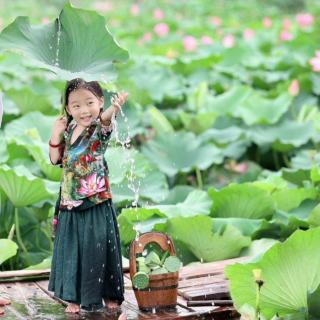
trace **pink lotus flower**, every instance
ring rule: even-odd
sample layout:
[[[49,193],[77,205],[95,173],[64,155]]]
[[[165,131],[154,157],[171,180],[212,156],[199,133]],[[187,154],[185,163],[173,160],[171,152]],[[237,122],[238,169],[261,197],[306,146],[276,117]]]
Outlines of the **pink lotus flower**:
[[[243,33],[243,37],[245,41],[249,41],[254,38],[255,34],[254,30],[248,28],[246,29],[245,29]]]
[[[283,41],[291,41],[293,39],[293,35],[287,30],[282,30],[280,34],[280,40]]]
[[[41,21],[42,24],[45,25],[49,23],[50,22],[48,17],[43,17]]]
[[[301,28],[305,28],[311,26],[314,22],[314,18],[311,14],[307,13],[302,13],[297,15],[296,16],[296,20],[299,25]]]
[[[263,26],[266,28],[270,28],[272,25],[272,20],[268,17],[264,17],[263,20]]]
[[[143,36],[143,41],[148,42],[152,40],[152,33],[150,32],[146,32]]]
[[[201,41],[201,43],[205,45],[209,45],[213,44],[213,39],[211,37],[207,36],[202,36]]]
[[[283,20],[283,26],[284,30],[286,30],[290,29],[292,24],[291,23],[290,19],[286,18]]]
[[[167,24],[165,23],[159,23],[154,26],[154,31],[159,37],[163,37],[167,35],[169,31],[169,28]]]
[[[139,15],[140,9],[139,5],[137,4],[132,4],[130,8],[130,11],[131,15],[135,16]]]
[[[222,21],[220,17],[216,16],[213,16],[209,18],[209,23],[212,24],[212,25],[218,27],[216,26],[220,26]]]
[[[113,8],[113,6],[111,2],[103,1],[98,1],[94,3],[94,8],[98,11],[104,12],[105,13],[111,11]]]
[[[230,48],[234,46],[235,44],[235,37],[233,35],[229,34],[224,37],[222,41],[222,45],[227,48]]]
[[[312,66],[312,70],[315,72],[320,72],[320,50],[316,51],[316,56],[310,59],[309,62]]]
[[[183,39],[183,45],[185,50],[188,51],[193,51],[195,50],[197,46],[197,42],[195,38],[192,36],[185,36]]]
[[[293,96],[297,96],[298,95],[300,90],[299,81],[297,79],[293,79],[288,89],[288,93]]]
[[[98,177],[97,179],[97,175],[98,174],[94,173],[93,174],[86,177],[86,179],[80,179],[80,182],[81,186],[78,191],[80,195],[90,196],[97,193],[105,190],[105,181],[104,177]]]
[[[157,20],[162,20],[164,18],[164,14],[162,10],[158,8],[156,8],[153,12],[153,17]]]

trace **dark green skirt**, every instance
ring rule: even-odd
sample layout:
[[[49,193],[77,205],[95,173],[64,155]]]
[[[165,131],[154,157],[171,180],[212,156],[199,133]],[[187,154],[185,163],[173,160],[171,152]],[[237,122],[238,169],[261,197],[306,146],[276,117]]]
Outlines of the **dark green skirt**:
[[[119,233],[115,209],[111,199],[81,211],[61,210],[58,217],[59,221],[54,242],[54,247],[51,271],[48,288],[57,297],[69,302],[80,304],[84,308],[89,309],[93,306],[102,307],[102,298],[107,298],[113,300],[117,300],[120,304],[124,299],[124,289],[121,252]]]

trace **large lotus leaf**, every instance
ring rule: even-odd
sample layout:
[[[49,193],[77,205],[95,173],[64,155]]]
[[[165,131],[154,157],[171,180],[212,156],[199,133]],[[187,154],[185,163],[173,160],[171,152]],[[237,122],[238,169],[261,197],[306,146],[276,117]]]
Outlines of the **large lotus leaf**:
[[[160,110],[153,106],[148,109],[148,114],[150,115],[150,119],[152,127],[153,128],[155,129],[157,133],[166,133],[171,134],[175,131],[174,130],[170,122]]]
[[[0,186],[4,191],[12,203],[17,207],[21,207],[31,205],[43,200],[47,200],[51,199],[55,197],[58,191],[58,183],[54,183],[37,177],[33,175],[22,165],[14,168],[11,168],[4,164],[0,166]]]
[[[183,91],[183,79],[180,75],[176,74],[166,67],[152,62],[147,63],[139,56],[139,60],[135,61],[134,65],[128,69],[126,73],[129,79],[134,83],[136,87],[143,91],[146,91],[154,100],[159,102],[166,98],[171,97],[175,98],[182,97]]]
[[[213,200],[213,204],[211,210],[211,215],[214,217],[224,218],[231,217],[257,219],[270,217],[274,212],[275,208],[273,200],[268,192],[249,183],[243,184],[232,184],[218,191],[212,188],[208,190],[209,195]]]
[[[213,229],[214,231],[218,231],[225,227],[227,225],[231,225],[239,230],[243,235],[248,236],[252,238],[254,238],[255,233],[259,232],[260,230],[268,228],[268,224],[267,220],[261,219],[235,218],[229,217],[227,218],[213,218]]]
[[[212,140],[218,144],[226,144],[232,142],[233,142],[239,139],[243,132],[243,130],[238,127],[232,126],[229,127],[224,129],[216,129],[214,128],[207,130],[199,136],[199,138],[202,142],[206,142]]]
[[[184,201],[176,204],[161,204],[150,207],[151,208],[157,208],[161,212],[165,214],[168,218],[179,217],[179,216],[184,217],[188,217],[197,215],[201,214],[206,215],[210,215],[210,208],[212,204],[212,200],[208,197],[207,192],[200,190],[195,190],[190,192]]]
[[[213,163],[220,164],[222,160],[221,150],[212,145],[202,145],[199,139],[191,132],[180,131],[170,135],[166,135],[164,134],[160,135],[155,139],[147,142],[142,151],[154,164],[158,166],[160,170],[169,176],[173,176],[180,172],[188,172],[196,168],[204,170],[211,166]]]
[[[313,200],[317,198],[318,196],[318,190],[314,188],[307,189],[303,188],[293,188],[291,189],[287,188],[285,189],[278,190],[274,192],[273,192],[271,196],[277,208],[284,211],[290,211],[290,210],[298,207],[301,203],[303,201],[307,199],[311,199]]]
[[[170,234],[175,242],[176,239],[185,244],[188,249],[201,261],[208,262],[222,260],[238,256],[242,248],[249,246],[251,241],[249,237],[243,236],[239,230],[228,224],[222,231],[213,233],[212,228],[212,220],[209,216],[202,216],[187,217],[180,217],[169,219],[167,223],[166,233]]]
[[[192,114],[181,111],[180,113],[180,117],[183,124],[184,124],[184,128],[197,134],[204,132],[213,126],[218,116],[218,114],[214,112],[200,112],[196,114]]]
[[[287,112],[292,100],[292,98],[289,94],[285,93],[281,95],[274,99],[267,99],[263,97],[257,93],[252,93],[249,97],[241,102],[241,106],[236,110],[235,115],[241,117],[247,125],[260,124],[272,124],[276,123],[285,112]]]
[[[258,260],[262,255],[276,243],[280,242],[279,241],[274,239],[268,238],[261,238],[263,239],[254,240],[249,247],[242,250],[241,255],[242,256],[248,257],[252,257],[254,260]],[[253,263],[255,261],[249,260]]]
[[[113,66],[113,62],[125,62],[128,58],[128,52],[120,47],[106,28],[104,18],[93,11],[73,8],[69,3],[67,3],[56,20],[52,23],[40,26],[31,26],[28,17],[19,17],[1,32],[0,37],[0,49],[16,49],[20,50],[36,61],[38,66],[48,69],[58,74],[63,78],[70,79],[78,77],[85,77],[94,80],[104,80],[108,81],[116,76]]]
[[[291,159],[292,166],[293,168],[310,169],[314,166],[320,166],[320,154],[315,150],[312,149],[308,150],[302,150],[296,154],[296,156]]]
[[[126,245],[130,244],[131,241],[140,233],[151,231],[155,223],[162,221],[161,219],[167,220],[166,219],[165,215],[156,209],[135,208],[122,209],[121,214],[117,217],[120,228],[121,242]]]
[[[309,217],[308,218],[308,223],[312,226],[316,226],[316,227],[320,226],[320,204],[318,204],[318,205],[314,207],[310,213]]]
[[[28,152],[33,158],[39,166],[41,170],[49,180],[57,181],[61,180],[62,171],[60,167],[51,165],[53,164],[50,162],[49,153],[49,147],[47,142],[42,142],[38,131],[36,128],[32,128],[25,131],[25,135],[17,136],[11,138],[11,142],[17,145],[25,148],[25,152]]]
[[[271,319],[277,313],[280,317],[288,314],[298,313],[302,311],[306,313],[306,317],[308,311],[307,294],[316,290],[320,283],[320,274],[319,270],[320,262],[320,257],[318,253],[320,240],[320,228],[315,228],[307,231],[298,230],[283,243],[279,243],[272,246],[263,256],[259,262],[246,264],[236,264],[226,267],[226,274],[230,281],[231,297],[238,311],[245,303],[255,307],[256,295],[256,284],[253,275],[252,269],[261,269],[261,277],[263,284],[261,288],[260,303],[259,307],[261,312],[267,319]]]
[[[17,244],[11,240],[9,239],[0,239],[0,265],[5,261],[10,258],[16,255],[18,248]]]
[[[192,191],[197,190],[193,187],[188,185],[177,185],[170,189],[169,192],[168,197],[161,202],[161,204],[176,204],[184,201],[187,197]]]
[[[4,134],[1,130],[0,133],[0,163],[5,163],[8,159],[9,158],[7,150],[7,145]]]
[[[51,131],[47,128],[52,128],[53,122],[57,117],[50,116],[46,116],[36,110],[35,112],[31,112],[17,119],[11,121],[6,125],[4,130],[6,138],[9,142],[17,136],[24,136],[29,129],[35,128],[37,129],[42,141],[48,142],[51,136]]]
[[[304,186],[304,182],[310,180],[310,170],[302,169],[295,169],[283,168],[281,171],[282,177],[286,180],[290,182],[299,186]]]
[[[273,148],[280,151],[286,151],[292,149],[293,147],[297,147],[301,146],[305,144],[314,136],[315,132],[311,122],[304,122],[300,123],[293,121],[286,121],[277,126],[269,127],[256,127],[250,131],[250,135],[252,140],[259,146],[267,144],[273,145]]]
[[[57,113],[57,110],[54,109],[52,104],[48,97],[48,94],[45,92],[39,92],[41,93],[35,92],[30,86],[26,86],[18,89],[12,88],[6,91],[6,95],[14,102],[19,109],[21,114],[25,114],[29,112],[38,110],[44,114],[48,114],[52,115]]]
[[[111,185],[111,188],[115,202],[119,202],[133,200],[137,197],[145,199],[150,199],[157,203],[163,201],[168,195],[168,186],[167,181],[165,175],[161,172],[157,170],[146,173],[144,177],[140,177],[134,178],[131,182],[127,178],[120,183]]]
[[[199,111],[207,109],[209,92],[208,91],[208,83],[203,81],[197,86],[195,88],[192,92],[188,94],[187,98],[187,102],[188,110],[195,112],[199,112]]]
[[[106,151],[105,156],[110,172],[109,174],[110,182],[114,184],[118,184],[125,180],[128,175],[135,179],[141,178],[145,176],[147,172],[152,171],[154,166],[147,160],[143,154],[134,149],[130,149],[118,147],[109,147]]]
[[[233,88],[226,92],[217,96],[213,97],[209,102],[209,106],[210,110],[214,111],[221,114],[229,114],[230,116],[234,116],[235,111],[237,110],[241,102],[242,101],[246,101],[246,99],[250,94],[252,90],[250,87],[240,86],[234,86]]]
[[[52,257],[47,257],[49,258],[46,258],[41,262],[35,265],[32,265],[24,269],[25,270],[40,270],[49,269],[51,266]]]

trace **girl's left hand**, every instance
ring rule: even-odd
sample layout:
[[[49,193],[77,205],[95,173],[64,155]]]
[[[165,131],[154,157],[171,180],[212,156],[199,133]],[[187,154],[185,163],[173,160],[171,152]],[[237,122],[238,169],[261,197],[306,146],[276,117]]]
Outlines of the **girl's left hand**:
[[[122,106],[126,101],[128,96],[128,93],[124,92],[122,93],[117,93],[117,95],[112,97],[111,96],[111,101],[112,105],[118,109],[119,112]]]

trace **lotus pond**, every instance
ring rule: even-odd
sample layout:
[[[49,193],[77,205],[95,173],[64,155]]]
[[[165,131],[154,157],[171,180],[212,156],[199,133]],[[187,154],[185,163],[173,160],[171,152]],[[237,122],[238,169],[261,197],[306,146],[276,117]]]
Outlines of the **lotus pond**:
[[[9,1],[0,0],[0,87],[2,118],[0,133],[0,270],[34,269],[50,267],[53,246],[51,224],[62,168],[50,165],[48,144],[54,119],[59,115],[61,107],[60,98],[66,80],[78,77],[102,82],[107,102],[113,91],[128,91],[130,97],[117,120],[112,140],[105,155],[109,167],[111,188],[118,215],[123,256],[127,258],[130,243],[140,234],[151,230],[165,232],[173,238],[178,257],[184,264],[209,262],[247,255],[253,257],[250,263],[232,265],[225,270],[231,282],[231,294],[237,309],[245,319],[318,319],[320,315],[319,297],[320,273],[320,211],[319,198],[320,170],[320,111],[319,106],[320,84],[320,4],[317,0],[227,1],[218,0],[104,1]]]

